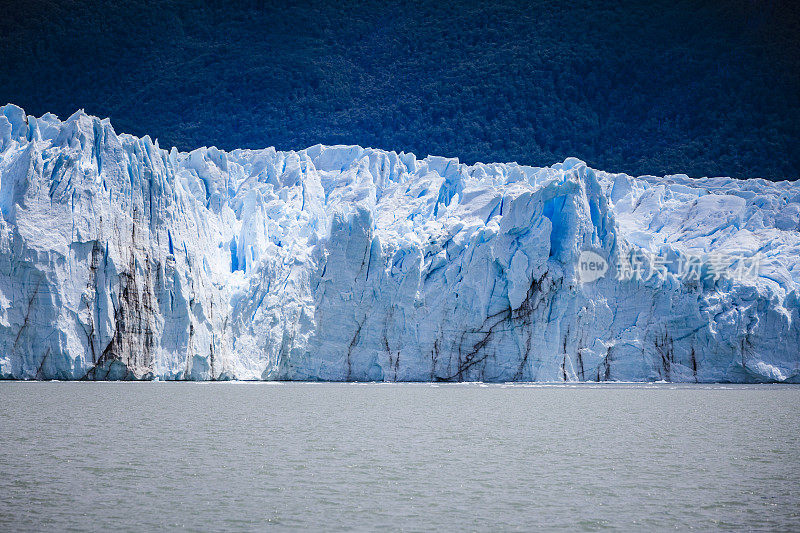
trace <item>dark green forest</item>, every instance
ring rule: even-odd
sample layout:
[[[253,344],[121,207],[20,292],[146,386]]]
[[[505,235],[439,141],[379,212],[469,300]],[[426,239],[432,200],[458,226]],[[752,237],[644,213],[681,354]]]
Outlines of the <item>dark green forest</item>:
[[[473,2],[453,1],[387,2],[342,0],[334,2],[191,2],[182,0],[28,1],[3,2],[0,20],[0,102],[13,102],[34,115],[52,111],[64,119],[78,109],[111,119],[117,131],[158,138],[161,145],[185,150],[201,146],[298,149],[317,143],[340,143],[458,157],[465,162],[513,161],[545,166],[575,155],[596,168],[638,174],[730,175],[736,177],[798,178],[800,170],[800,3],[765,0],[702,2],[680,1],[532,2]]]

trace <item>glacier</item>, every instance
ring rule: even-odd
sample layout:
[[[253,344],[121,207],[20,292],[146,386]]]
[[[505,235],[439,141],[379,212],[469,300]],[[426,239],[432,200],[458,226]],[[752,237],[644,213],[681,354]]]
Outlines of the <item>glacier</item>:
[[[7,379],[83,379],[419,381],[583,381],[800,382],[800,183],[722,178],[693,179],[683,175],[634,177],[594,170],[574,157],[544,169],[509,163],[464,165],[455,159],[348,146],[315,146],[298,151],[201,148],[187,153],[162,149],[150,138],[116,133],[109,121],[77,112],[63,122],[50,113],[34,118],[10,103],[0,113],[0,377]],[[676,269],[682,258],[732,252],[741,258],[764,257],[756,273],[751,277],[710,276],[688,279]],[[624,278],[607,274],[582,279],[579,264],[585,253],[617,266],[639,253],[649,269],[658,263],[658,276]]]

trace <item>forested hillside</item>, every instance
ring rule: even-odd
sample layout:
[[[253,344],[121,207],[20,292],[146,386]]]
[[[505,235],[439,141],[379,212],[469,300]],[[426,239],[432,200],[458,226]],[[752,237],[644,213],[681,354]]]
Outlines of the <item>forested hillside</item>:
[[[800,173],[800,8],[796,2],[750,1],[720,2],[674,1],[571,3],[557,1],[509,2],[422,1],[388,3],[379,1],[199,3],[181,0],[85,2],[5,1],[0,19],[0,105],[10,101],[37,115],[51,110],[64,118],[81,107],[91,114],[110,117],[117,131],[157,137],[162,145],[189,149],[202,146],[297,149],[318,143],[342,143],[457,157],[466,162],[514,161],[544,166],[575,155],[597,168],[639,174],[730,175],[736,177],[796,178]]]

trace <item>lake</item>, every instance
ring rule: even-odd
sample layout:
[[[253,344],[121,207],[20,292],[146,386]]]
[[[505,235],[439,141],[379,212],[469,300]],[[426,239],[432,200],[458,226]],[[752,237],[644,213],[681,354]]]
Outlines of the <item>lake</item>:
[[[0,530],[82,529],[151,530],[156,528],[214,530],[277,528],[428,530],[432,529],[525,530],[536,527],[559,529],[743,528],[796,529],[800,523],[800,386],[774,386],[637,384],[559,385],[253,383],[0,382]]]

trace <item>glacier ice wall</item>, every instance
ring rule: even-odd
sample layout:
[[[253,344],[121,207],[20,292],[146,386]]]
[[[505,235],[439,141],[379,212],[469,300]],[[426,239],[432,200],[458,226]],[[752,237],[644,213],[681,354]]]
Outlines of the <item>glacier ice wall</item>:
[[[109,122],[78,112],[63,122],[49,113],[37,119],[8,104],[0,115],[0,377],[23,379],[291,379],[314,380],[535,380],[800,381],[800,183],[630,176],[596,171],[574,158],[545,169],[508,164],[463,165],[456,160],[348,146],[314,146],[302,151],[197,149],[189,153],[162,150],[153,140],[115,133]],[[670,260],[722,251],[765,257],[757,277],[686,280],[671,268],[662,277],[620,280],[613,276],[582,284],[577,271],[580,252],[593,249],[614,264],[637,250]]]

